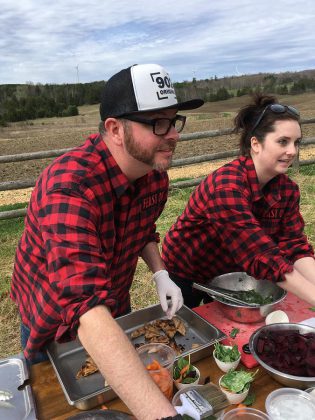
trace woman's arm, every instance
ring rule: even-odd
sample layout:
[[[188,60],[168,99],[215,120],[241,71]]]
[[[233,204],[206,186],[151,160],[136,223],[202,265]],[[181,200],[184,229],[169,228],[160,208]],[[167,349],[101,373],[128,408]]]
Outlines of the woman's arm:
[[[306,279],[310,282],[315,285],[315,259],[311,257],[303,257],[305,258],[298,259],[294,264],[294,268]]]
[[[285,280],[281,282],[277,282],[277,285],[287,291],[292,293],[301,299],[309,303],[313,307],[315,307],[315,286],[314,282],[311,282],[305,277],[296,269],[294,268],[292,272],[284,274]]]

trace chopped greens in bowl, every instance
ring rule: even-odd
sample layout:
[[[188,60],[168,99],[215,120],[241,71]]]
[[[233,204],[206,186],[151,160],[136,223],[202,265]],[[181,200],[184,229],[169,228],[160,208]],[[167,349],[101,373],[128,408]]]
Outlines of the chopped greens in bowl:
[[[237,393],[242,393],[248,389],[250,385],[258,371],[252,372],[247,371],[243,370],[236,370],[230,369],[226,374],[221,377],[220,385],[230,392]]]
[[[179,358],[175,363],[173,369],[173,378],[175,382],[178,382],[184,384],[191,384],[195,382],[198,378],[198,373],[196,369],[193,365],[190,364],[190,360],[188,360],[183,357],[179,357]]]
[[[214,354],[216,358],[223,362],[228,363],[237,361],[241,356],[241,354],[238,349],[238,347],[235,343],[233,346],[222,345],[221,343],[215,343],[214,346]]]

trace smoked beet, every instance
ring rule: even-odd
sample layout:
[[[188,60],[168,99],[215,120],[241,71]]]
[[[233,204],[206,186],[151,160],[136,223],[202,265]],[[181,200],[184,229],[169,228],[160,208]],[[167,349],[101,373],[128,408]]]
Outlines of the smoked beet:
[[[298,329],[294,330],[283,330],[278,330],[280,331],[271,330],[262,332],[257,338],[256,352],[261,359],[264,362],[275,369],[294,376],[315,376],[315,333],[301,334]]]

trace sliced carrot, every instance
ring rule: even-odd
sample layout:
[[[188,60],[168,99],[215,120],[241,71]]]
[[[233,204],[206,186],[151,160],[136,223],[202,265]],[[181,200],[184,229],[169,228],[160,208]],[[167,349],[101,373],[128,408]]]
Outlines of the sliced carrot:
[[[155,360],[153,360],[151,364],[147,365],[146,367],[155,383],[157,384],[160,389],[169,400],[171,400],[173,395],[173,380],[169,371],[169,370],[163,367]]]
[[[146,366],[147,370],[158,370],[162,367],[161,366],[158,362],[157,360],[153,360],[151,364],[149,364]]]
[[[183,376],[185,372],[189,369],[189,365],[187,365],[183,367],[180,372],[180,375]]]
[[[239,414],[243,414],[247,411],[243,410],[248,407],[244,404],[243,403],[239,403],[237,406],[237,408],[241,409],[239,410]]]

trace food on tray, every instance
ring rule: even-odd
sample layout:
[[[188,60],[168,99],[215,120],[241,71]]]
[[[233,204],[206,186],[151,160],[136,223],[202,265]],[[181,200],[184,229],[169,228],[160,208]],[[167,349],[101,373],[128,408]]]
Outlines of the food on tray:
[[[76,379],[78,379],[89,376],[99,371],[99,370],[93,359],[87,353],[87,357],[84,363],[77,373],[76,375]],[[105,387],[108,386],[108,381],[107,383],[106,378],[104,384]]]
[[[145,327],[143,326],[141,327],[136,330],[134,330],[131,334],[131,338],[133,338],[131,339],[136,338],[144,334],[145,332]]]
[[[130,334],[130,338],[133,339],[144,336],[145,342],[141,343],[136,343],[134,347],[138,348],[142,345],[149,342],[156,343],[163,343],[168,345],[175,350],[176,354],[181,354],[184,350],[184,346],[176,343],[175,338],[176,332],[184,336],[186,335],[186,328],[184,323],[178,317],[174,317],[170,320],[166,319],[158,319],[144,325],[140,327],[135,330]]]
[[[201,346],[203,344],[199,343],[192,343],[192,344],[191,348],[194,349],[195,349]]]
[[[185,349],[183,345],[179,344],[175,341],[175,339],[172,340],[168,342],[170,343],[168,345],[175,351],[177,355],[181,354]]]
[[[131,333],[131,338],[135,338],[144,335],[148,339],[152,338],[152,336],[156,336],[165,335],[170,338],[173,338],[178,331],[183,337],[186,333],[186,329],[184,324],[178,317],[174,317],[170,320],[162,319],[155,320],[140,327],[135,330]]]
[[[149,340],[160,335],[160,329],[151,324],[145,326],[145,330],[144,335],[147,340]]]
[[[294,376],[313,377],[315,376],[315,333],[307,333],[301,334],[298,329],[295,330],[285,329],[261,332],[257,341],[256,352],[263,362],[277,370]]]
[[[98,368],[92,358],[88,355],[84,363],[79,370],[76,375],[76,379],[79,379],[83,377],[86,377],[98,371]]]

